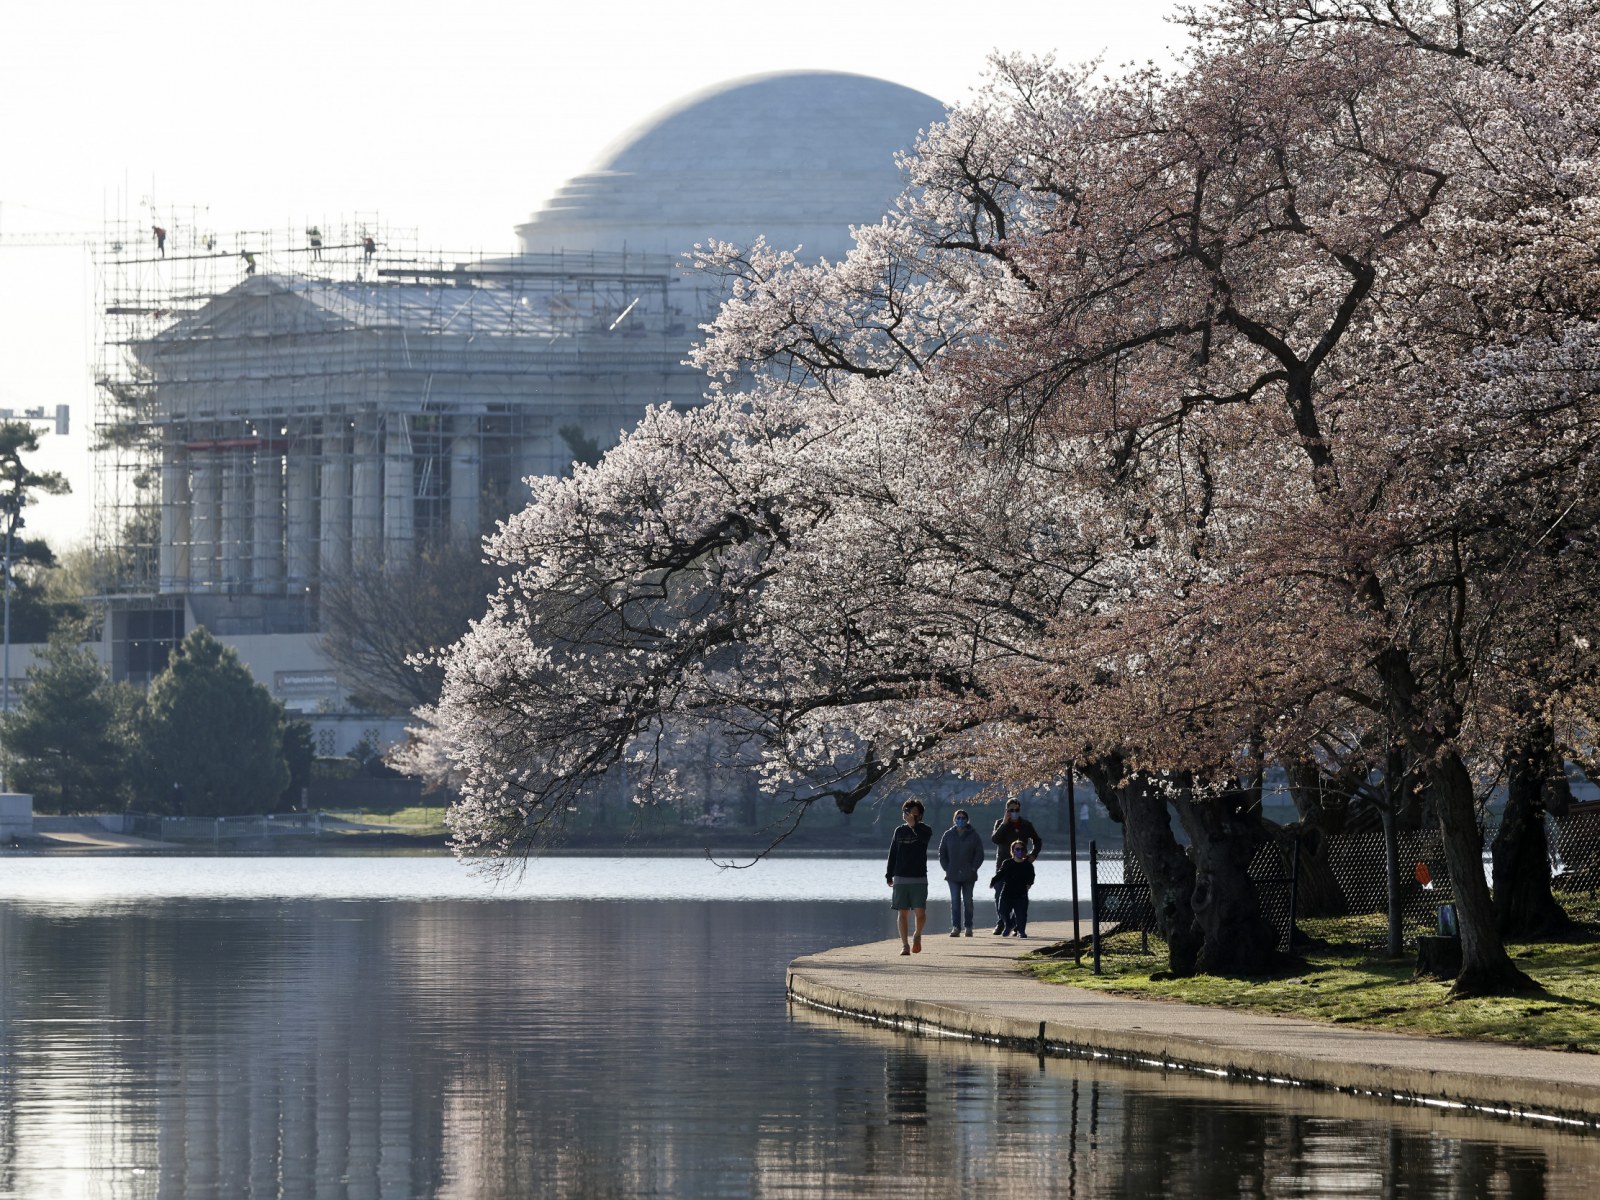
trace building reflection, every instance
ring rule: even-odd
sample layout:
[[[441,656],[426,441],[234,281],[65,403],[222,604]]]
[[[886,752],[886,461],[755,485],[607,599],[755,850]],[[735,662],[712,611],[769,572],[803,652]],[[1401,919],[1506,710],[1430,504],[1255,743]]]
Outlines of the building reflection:
[[[1325,1194],[1542,1197],[1593,1189],[1600,1157],[1586,1139],[1458,1115],[1056,1060],[871,1028],[782,1006],[777,965],[820,942],[852,940],[849,920],[767,906],[430,902],[167,902],[110,913],[0,908],[0,1196],[213,1197],[770,1196],[774,1195],[1172,1197]],[[770,942],[772,965],[728,951]]]

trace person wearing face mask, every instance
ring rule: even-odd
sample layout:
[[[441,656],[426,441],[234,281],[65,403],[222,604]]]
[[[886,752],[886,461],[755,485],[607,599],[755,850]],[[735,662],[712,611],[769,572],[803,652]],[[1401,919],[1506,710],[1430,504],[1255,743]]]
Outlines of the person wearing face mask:
[[[1027,939],[1028,894],[1035,879],[1035,870],[1024,843],[1020,840],[1012,843],[1007,860],[1000,865],[997,875],[999,882],[997,897],[1002,916],[1001,936],[1010,936],[1013,932],[1020,938]]]
[[[1023,817],[1019,800],[1009,800],[1003,815],[996,821],[990,840],[997,847],[996,874],[989,885],[995,890],[997,921],[993,934],[1004,934],[1005,920],[1001,905],[999,869],[1010,859],[1012,844],[1019,841],[1024,845],[1026,861],[1031,865],[1037,858],[1043,847],[1042,839],[1031,822]]]
[[[973,894],[976,881],[987,856],[977,831],[971,827],[969,814],[959,808],[954,814],[952,826],[941,837],[938,855],[949,888],[951,905],[951,937],[960,936],[964,927],[966,936],[971,937],[973,933]]]

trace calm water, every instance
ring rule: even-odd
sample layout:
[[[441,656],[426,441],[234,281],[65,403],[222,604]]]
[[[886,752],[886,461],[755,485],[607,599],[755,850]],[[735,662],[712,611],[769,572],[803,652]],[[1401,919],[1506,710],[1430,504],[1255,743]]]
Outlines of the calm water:
[[[559,859],[536,864],[518,881],[493,885],[442,859],[172,859],[5,857],[0,874],[0,1198],[62,1197],[985,1196],[1004,1197],[1591,1196],[1600,1182],[1600,1138],[1334,1097],[1080,1064],[873,1029],[785,1005],[782,966],[801,953],[887,935],[890,922],[875,862],[788,859],[728,873],[692,859]]]

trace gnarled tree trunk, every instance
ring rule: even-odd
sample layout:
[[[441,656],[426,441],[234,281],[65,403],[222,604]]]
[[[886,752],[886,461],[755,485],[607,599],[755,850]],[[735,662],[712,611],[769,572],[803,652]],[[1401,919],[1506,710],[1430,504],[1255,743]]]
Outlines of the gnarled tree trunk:
[[[1196,798],[1186,789],[1175,805],[1190,839],[1195,878],[1192,907],[1203,938],[1198,970],[1216,974],[1259,974],[1268,967],[1276,946],[1276,932],[1262,915],[1258,893],[1247,869],[1264,836],[1255,810],[1241,803],[1239,794],[1232,791],[1216,797]]]
[[[1492,843],[1493,902],[1497,930],[1503,938],[1531,938],[1567,932],[1574,924],[1552,894],[1549,858],[1544,821],[1544,792],[1553,772],[1559,772],[1550,729],[1541,723],[1534,726],[1509,749],[1507,765],[1507,801],[1500,828]]]
[[[1114,756],[1085,765],[1083,769],[1114,819],[1122,822],[1127,852],[1132,854],[1147,879],[1160,935],[1167,942],[1170,972],[1181,977],[1197,973],[1203,938],[1191,904],[1195,885],[1195,867],[1173,834],[1166,799],[1146,775],[1126,776],[1120,758]]]

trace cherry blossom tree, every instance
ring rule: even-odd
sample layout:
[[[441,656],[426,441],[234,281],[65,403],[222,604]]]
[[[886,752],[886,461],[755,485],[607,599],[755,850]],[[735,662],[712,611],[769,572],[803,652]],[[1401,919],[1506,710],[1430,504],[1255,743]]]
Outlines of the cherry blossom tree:
[[[915,772],[957,770],[1011,789],[1050,782],[1084,764],[1153,882],[1175,970],[1259,970],[1272,946],[1244,867],[1264,837],[1259,791],[1272,763],[1299,779],[1420,792],[1442,828],[1463,922],[1462,994],[1529,985],[1504,952],[1483,871],[1474,779],[1511,770],[1519,795],[1595,742],[1597,449],[1595,13],[1590,5],[1234,1],[1187,15],[1195,44],[1180,69],[1133,68],[1106,78],[1020,59],[997,59],[989,89],[928,133],[906,164],[908,191],[842,263],[811,265],[769,247],[709,246],[699,264],[725,277],[729,298],[697,353],[714,395],[695,412],[657,411],[596,466],[547,482],[488,545],[506,580],[486,617],[443,658],[444,691],[418,731],[412,761],[454,776],[465,798],[451,816],[463,850],[523,853],[614,771],[669,789],[681,747],[714,742],[798,806],[829,798],[844,808]],[[1174,812],[1191,840],[1186,854],[1169,828]]]

